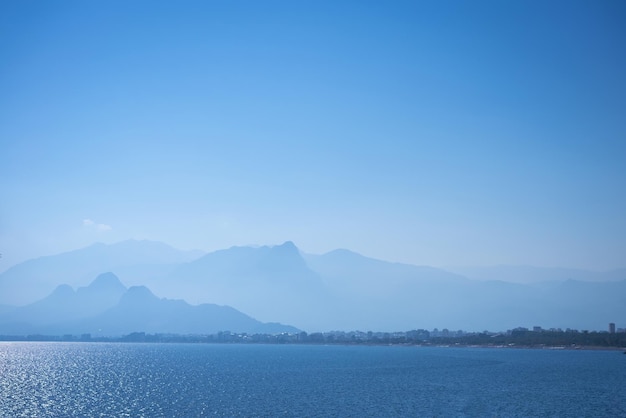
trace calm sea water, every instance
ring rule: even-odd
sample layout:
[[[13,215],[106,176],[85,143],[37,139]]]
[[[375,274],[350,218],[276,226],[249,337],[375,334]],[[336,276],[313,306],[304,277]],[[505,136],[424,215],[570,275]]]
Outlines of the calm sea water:
[[[316,416],[360,417],[364,416],[517,417],[552,416],[567,417],[626,417],[626,355],[615,351],[573,351],[451,348],[246,345],[71,343],[0,343],[0,417],[131,416]]]

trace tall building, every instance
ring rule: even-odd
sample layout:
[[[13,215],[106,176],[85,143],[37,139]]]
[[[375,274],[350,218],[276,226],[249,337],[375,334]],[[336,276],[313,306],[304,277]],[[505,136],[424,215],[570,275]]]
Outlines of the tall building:
[[[615,323],[609,323],[609,333],[614,334],[615,332]]]

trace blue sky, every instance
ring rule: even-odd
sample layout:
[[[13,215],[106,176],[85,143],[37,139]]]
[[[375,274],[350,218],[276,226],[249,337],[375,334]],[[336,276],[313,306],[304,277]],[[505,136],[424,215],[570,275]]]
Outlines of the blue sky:
[[[0,258],[0,271],[23,259],[74,249],[96,242],[115,242],[130,238],[160,240],[183,249],[216,250],[234,245],[275,244],[291,239],[305,252],[320,253],[342,247],[381,259],[439,266],[513,264],[610,269],[626,266],[626,4],[621,1],[527,1],[373,2],[363,1],[173,2],[145,1],[63,2],[4,1],[0,5]]]

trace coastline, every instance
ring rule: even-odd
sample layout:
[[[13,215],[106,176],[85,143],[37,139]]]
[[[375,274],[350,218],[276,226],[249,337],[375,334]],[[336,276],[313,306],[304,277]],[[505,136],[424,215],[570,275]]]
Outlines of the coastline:
[[[221,338],[217,335],[184,335],[136,333],[119,337],[82,338],[71,336],[48,336],[42,335],[16,336],[0,335],[0,343],[105,343],[175,344],[203,344],[226,345],[295,345],[318,346],[366,346],[379,347],[392,346],[425,348],[500,349],[587,351],[619,351],[626,355],[626,345],[612,346],[569,344],[571,345],[523,344],[496,344],[492,343],[478,344],[470,344],[458,342],[452,343],[446,343],[435,341],[404,341],[400,342],[340,340],[326,341],[305,341],[288,338],[294,336],[285,334],[273,335],[253,335],[227,334],[229,338]]]

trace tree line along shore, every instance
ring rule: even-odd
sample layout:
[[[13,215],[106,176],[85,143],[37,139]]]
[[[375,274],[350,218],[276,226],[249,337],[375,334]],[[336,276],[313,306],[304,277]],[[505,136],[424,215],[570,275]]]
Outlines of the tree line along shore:
[[[431,346],[456,346],[463,347],[474,346],[487,347],[550,348],[579,349],[583,348],[626,349],[626,332],[608,332],[568,330],[529,330],[522,327],[504,332],[473,332],[438,330],[427,331],[422,329],[403,332],[387,332],[337,331],[308,333],[304,332],[272,334],[259,334],[237,333],[226,331],[207,335],[152,334],[137,332],[117,337],[92,336],[91,334],[54,336],[50,335],[0,335],[0,341],[101,342],[189,343],[292,344],[332,344],[355,345],[408,345]]]

